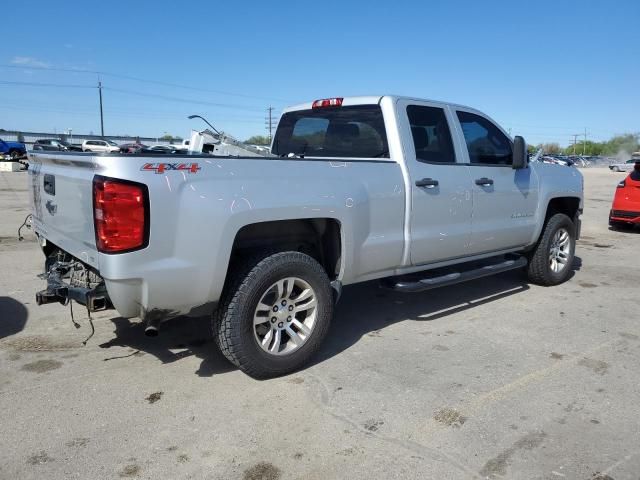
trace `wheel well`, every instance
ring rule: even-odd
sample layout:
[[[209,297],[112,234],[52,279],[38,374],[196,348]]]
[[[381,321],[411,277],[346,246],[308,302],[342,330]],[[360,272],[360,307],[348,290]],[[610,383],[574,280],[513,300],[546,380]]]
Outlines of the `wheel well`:
[[[566,215],[575,222],[578,215],[579,206],[580,202],[579,198],[573,197],[560,197],[551,199],[547,208],[546,217],[545,221],[553,215],[557,213],[562,213]]]
[[[243,257],[251,251],[262,250],[272,253],[283,251],[297,251],[307,254],[317,260],[323,267],[331,280],[336,279],[340,269],[341,247],[340,224],[337,220],[329,218],[314,218],[312,219],[302,219],[262,222],[244,226],[237,234],[232,248],[231,263]]]

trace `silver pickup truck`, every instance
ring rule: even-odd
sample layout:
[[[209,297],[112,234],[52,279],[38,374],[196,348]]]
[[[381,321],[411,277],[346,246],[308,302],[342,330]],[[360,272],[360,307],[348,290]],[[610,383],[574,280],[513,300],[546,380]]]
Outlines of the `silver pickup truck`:
[[[514,269],[524,269],[532,283],[549,286],[563,282],[570,275],[583,204],[583,178],[577,169],[528,161],[523,137],[510,138],[495,122],[479,111],[459,105],[395,96],[371,96],[324,99],[285,109],[275,134],[270,157],[131,155],[30,152],[30,176],[34,227],[44,252],[47,288],[36,294],[38,303],[77,301],[91,311],[114,308],[124,317],[140,317],[148,334],[157,334],[161,321],[183,315],[210,315],[216,343],[231,362],[256,379],[281,375],[300,368],[319,347],[327,332],[342,286],[380,278],[382,285],[398,291],[417,292]]]

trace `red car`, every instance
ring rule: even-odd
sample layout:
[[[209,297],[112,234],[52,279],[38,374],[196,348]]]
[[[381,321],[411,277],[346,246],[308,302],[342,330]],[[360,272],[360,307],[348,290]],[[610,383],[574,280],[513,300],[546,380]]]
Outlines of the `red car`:
[[[609,224],[612,228],[621,227],[632,225],[640,225],[640,158],[635,163],[633,171],[622,181],[617,185],[609,218]]]

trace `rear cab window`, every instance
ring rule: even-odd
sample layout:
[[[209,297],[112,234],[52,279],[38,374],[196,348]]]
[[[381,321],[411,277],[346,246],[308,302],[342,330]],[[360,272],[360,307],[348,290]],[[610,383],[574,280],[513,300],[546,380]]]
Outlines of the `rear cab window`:
[[[273,143],[272,154],[284,157],[292,155],[303,157],[356,158],[389,158],[389,151],[381,106],[376,105],[358,105],[320,108],[288,112],[283,115],[279,123]]]
[[[411,132],[417,161],[429,163],[456,164],[456,159],[451,135],[445,113],[443,108],[417,105],[407,105],[407,116],[410,124]]]

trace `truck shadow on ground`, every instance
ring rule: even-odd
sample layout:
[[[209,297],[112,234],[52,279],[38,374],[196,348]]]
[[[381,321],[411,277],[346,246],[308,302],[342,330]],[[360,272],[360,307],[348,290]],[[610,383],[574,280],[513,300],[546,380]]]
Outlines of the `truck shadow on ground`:
[[[524,292],[530,288],[522,272],[508,272],[495,276],[423,292],[408,294],[377,288],[377,283],[367,283],[346,287],[343,291],[343,299],[338,305],[335,317],[322,349],[312,362],[316,365],[348,349],[369,333],[380,337],[384,329],[398,322],[409,321],[432,322],[444,317],[465,311],[481,305]]]
[[[513,271],[491,277],[420,293],[406,294],[380,289],[377,282],[369,282],[345,287],[330,330],[320,352],[312,359],[311,365],[318,364],[346,350],[357,343],[362,337],[373,332],[377,334],[386,327],[402,321],[432,321],[488,303],[524,292],[530,288],[523,272]],[[114,339],[100,345],[101,348],[126,347],[133,349],[131,353],[106,357],[105,361],[115,360],[138,355],[142,352],[153,355],[163,363],[171,363],[187,357],[195,356],[203,360],[195,374],[205,377],[236,370],[218,350],[211,336],[210,317],[191,318],[180,317],[164,322],[158,337],[152,338],[144,336],[144,324],[117,316],[111,320],[115,326]],[[582,260],[576,256],[572,270],[572,277],[582,266]]]
[[[23,330],[26,324],[28,316],[28,310],[21,302],[10,297],[0,296],[0,339],[16,334]]]
[[[195,374],[205,377],[236,370],[235,366],[228,362],[213,342],[209,322],[209,317],[179,317],[163,323],[158,337],[147,337],[144,333],[144,326],[141,322],[119,317],[111,319],[115,327],[114,338],[107,342],[100,344],[100,348],[124,347],[135,350],[131,353],[120,355],[108,356],[103,360],[108,361],[121,359],[138,355],[143,352],[154,356],[164,364],[172,363],[188,357],[195,356],[203,360]]]
[[[408,320],[430,321],[486,303],[525,291],[529,288],[519,273],[512,273],[427,292],[412,294],[403,294],[381,289],[376,281],[345,287],[342,297],[337,307],[332,325],[320,352],[312,359],[312,364],[317,364],[334,356],[354,345],[364,336],[372,332],[378,332],[395,323]],[[179,317],[163,323],[158,337],[152,338],[144,336],[144,324],[117,316],[111,320],[115,326],[114,339],[100,345],[101,348],[126,347],[135,351],[125,354],[106,357],[105,361],[134,357],[141,352],[151,354],[163,363],[171,363],[193,355],[203,361],[195,374],[206,377],[234,370],[234,366],[227,361],[217,348],[211,337],[208,317],[193,318]]]
[[[377,282],[371,282],[345,287],[342,293],[342,299],[337,307],[336,314],[326,339],[318,355],[312,360],[312,364],[318,364],[353,346],[364,336],[373,332],[377,335],[385,328],[399,322],[406,321],[429,322],[485,304],[525,292],[530,288],[524,271],[517,270],[419,293],[401,293],[379,288]],[[582,258],[575,256],[568,281],[582,268]]]

